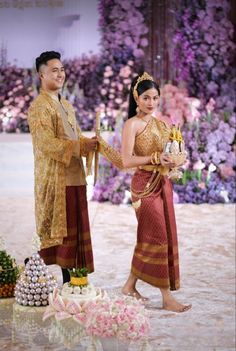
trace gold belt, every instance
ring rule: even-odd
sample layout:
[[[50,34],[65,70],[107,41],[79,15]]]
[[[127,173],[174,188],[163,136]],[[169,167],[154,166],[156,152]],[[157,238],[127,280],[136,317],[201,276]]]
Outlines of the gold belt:
[[[145,198],[153,194],[162,178],[160,177],[167,175],[169,171],[169,169],[160,165],[142,165],[144,166],[140,166],[136,167],[140,170],[143,170],[152,172],[152,174],[150,178],[143,191],[138,191],[134,189],[131,188],[131,193],[133,198],[134,197],[138,199],[139,200],[133,201],[132,200],[132,205],[136,210],[140,207],[142,198]]]
[[[152,172],[156,170],[158,172],[162,175],[167,175],[169,171],[169,169],[160,165],[141,165],[143,166],[138,166],[138,169]]]

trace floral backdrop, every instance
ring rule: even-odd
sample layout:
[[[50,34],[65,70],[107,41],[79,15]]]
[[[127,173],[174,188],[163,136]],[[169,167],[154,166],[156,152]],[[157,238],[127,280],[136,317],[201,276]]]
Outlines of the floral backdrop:
[[[171,49],[173,66],[176,70],[176,82],[167,82],[161,88],[161,104],[157,116],[171,123],[180,123],[188,150],[188,161],[184,166],[183,179],[175,183],[175,201],[197,203],[235,202],[235,115],[234,111],[235,97],[235,45],[233,41],[233,27],[228,18],[230,9],[228,1],[180,0],[176,12],[176,26]],[[109,142],[119,149],[122,124],[126,117],[128,92],[132,78],[144,69],[145,59],[145,51],[148,45],[148,24],[149,8],[145,0],[99,0],[99,27],[101,34],[101,49],[99,55],[86,55],[65,62],[67,81],[63,92],[74,105],[79,123],[83,130],[92,130],[94,126],[95,114],[98,110],[102,112],[102,128],[106,130],[116,130],[111,134]],[[35,78],[35,71],[10,65],[2,64],[0,70],[0,131],[11,132],[28,132],[26,114],[30,103],[38,91],[38,83]],[[100,176],[95,188],[93,199],[99,201],[110,201],[117,204],[131,201],[129,190],[131,174],[120,171],[101,158]]]
[[[179,84],[183,81],[190,95],[198,98],[200,102],[199,109],[200,114],[190,123],[185,123],[183,127],[183,133],[189,153],[189,163],[185,166],[186,172],[181,184],[175,186],[180,202],[192,202],[196,203],[207,202],[211,203],[220,202],[235,202],[235,126],[236,122],[235,115],[235,85],[236,79],[234,62],[235,58],[235,45],[233,41],[233,24],[228,20],[230,8],[228,1],[180,1],[180,10],[176,12],[177,28],[173,39],[174,49],[173,61],[177,67],[177,76]]]

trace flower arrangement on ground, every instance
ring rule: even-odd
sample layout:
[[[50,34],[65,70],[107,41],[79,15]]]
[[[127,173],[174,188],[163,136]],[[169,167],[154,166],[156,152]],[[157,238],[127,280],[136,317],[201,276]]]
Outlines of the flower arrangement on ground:
[[[88,335],[107,338],[108,337],[116,337],[119,339],[136,341],[147,337],[150,330],[150,326],[148,313],[142,302],[130,296],[114,297],[105,296],[107,297],[95,301],[91,301],[86,304],[86,331]]]

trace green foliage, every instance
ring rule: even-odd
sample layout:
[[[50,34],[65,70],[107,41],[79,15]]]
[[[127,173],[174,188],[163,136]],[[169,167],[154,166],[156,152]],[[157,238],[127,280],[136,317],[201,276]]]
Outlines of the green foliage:
[[[17,268],[15,260],[9,255],[7,254],[5,250],[4,251],[0,251],[0,287],[1,285],[10,284],[15,284],[19,274],[18,268]]]
[[[89,270],[85,267],[81,268],[75,268],[67,270],[69,271],[71,277],[79,277],[77,278],[85,277],[87,276],[89,271],[87,271]]]

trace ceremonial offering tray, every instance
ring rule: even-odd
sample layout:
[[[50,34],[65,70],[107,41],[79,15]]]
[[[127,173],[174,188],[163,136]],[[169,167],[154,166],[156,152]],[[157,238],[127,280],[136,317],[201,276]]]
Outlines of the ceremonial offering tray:
[[[177,165],[172,169],[171,169],[168,175],[168,177],[174,179],[181,179],[183,174],[179,168],[186,161],[187,153],[185,150],[185,145],[180,129],[173,126],[171,130],[170,139],[165,146],[164,150],[165,154],[169,156],[169,158]]]

